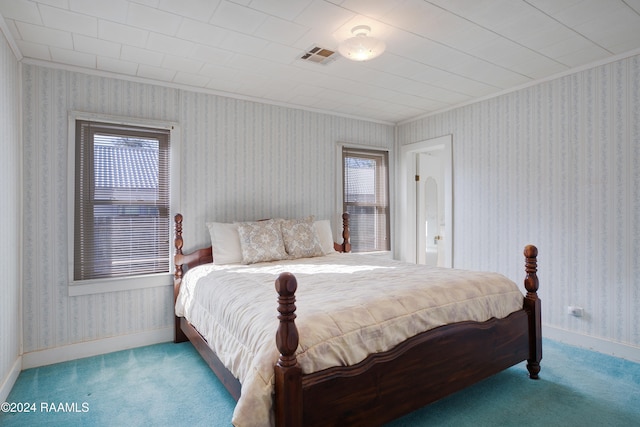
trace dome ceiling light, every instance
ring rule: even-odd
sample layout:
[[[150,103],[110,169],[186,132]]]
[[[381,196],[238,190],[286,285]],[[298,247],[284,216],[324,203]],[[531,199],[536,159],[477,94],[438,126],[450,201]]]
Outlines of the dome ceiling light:
[[[341,55],[349,59],[356,61],[364,61],[372,59],[378,56],[384,52],[386,45],[383,41],[369,36],[371,29],[369,26],[364,25],[360,25],[353,28],[352,31],[353,37],[344,40],[339,46],[338,50]]]

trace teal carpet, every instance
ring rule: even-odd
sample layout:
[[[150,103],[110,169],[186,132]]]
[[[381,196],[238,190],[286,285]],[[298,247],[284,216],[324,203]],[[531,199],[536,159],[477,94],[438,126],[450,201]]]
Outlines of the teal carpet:
[[[166,343],[26,370],[21,373],[7,401],[15,404],[13,409],[28,408],[34,412],[0,412],[0,426],[229,426],[235,403],[189,343],[176,344]],[[528,379],[522,363],[472,387],[390,423],[385,427],[424,426],[577,426],[640,426],[640,364],[546,340],[544,340],[541,379],[537,381]]]

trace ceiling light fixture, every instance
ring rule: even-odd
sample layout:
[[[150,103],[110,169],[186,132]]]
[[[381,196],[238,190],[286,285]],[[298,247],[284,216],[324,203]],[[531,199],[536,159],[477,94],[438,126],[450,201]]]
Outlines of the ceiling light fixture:
[[[382,41],[370,36],[371,28],[365,25],[360,25],[353,28],[351,32],[354,36],[345,40],[340,44],[338,49],[341,55],[349,59],[356,61],[364,61],[372,59],[378,56],[384,52],[386,44]]]

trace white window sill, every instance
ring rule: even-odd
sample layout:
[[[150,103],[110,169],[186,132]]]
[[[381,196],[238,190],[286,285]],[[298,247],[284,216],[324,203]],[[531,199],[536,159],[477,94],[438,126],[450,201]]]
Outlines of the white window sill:
[[[88,280],[71,282],[68,287],[69,296],[78,296],[87,295],[110,292],[116,292],[148,288],[168,286],[173,284],[173,273],[162,273],[142,276],[120,278]]]
[[[366,251],[364,252],[352,252],[355,254],[360,254],[364,255],[373,256],[384,258],[393,259],[391,251]]]

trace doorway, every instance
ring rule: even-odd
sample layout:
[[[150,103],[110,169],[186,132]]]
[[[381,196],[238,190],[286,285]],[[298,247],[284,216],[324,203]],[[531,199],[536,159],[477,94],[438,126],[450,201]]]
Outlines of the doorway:
[[[444,136],[408,145],[401,147],[400,159],[401,187],[398,210],[401,214],[399,235],[402,237],[398,246],[399,258],[406,261],[435,266],[452,267],[453,263],[452,167],[452,135]]]

